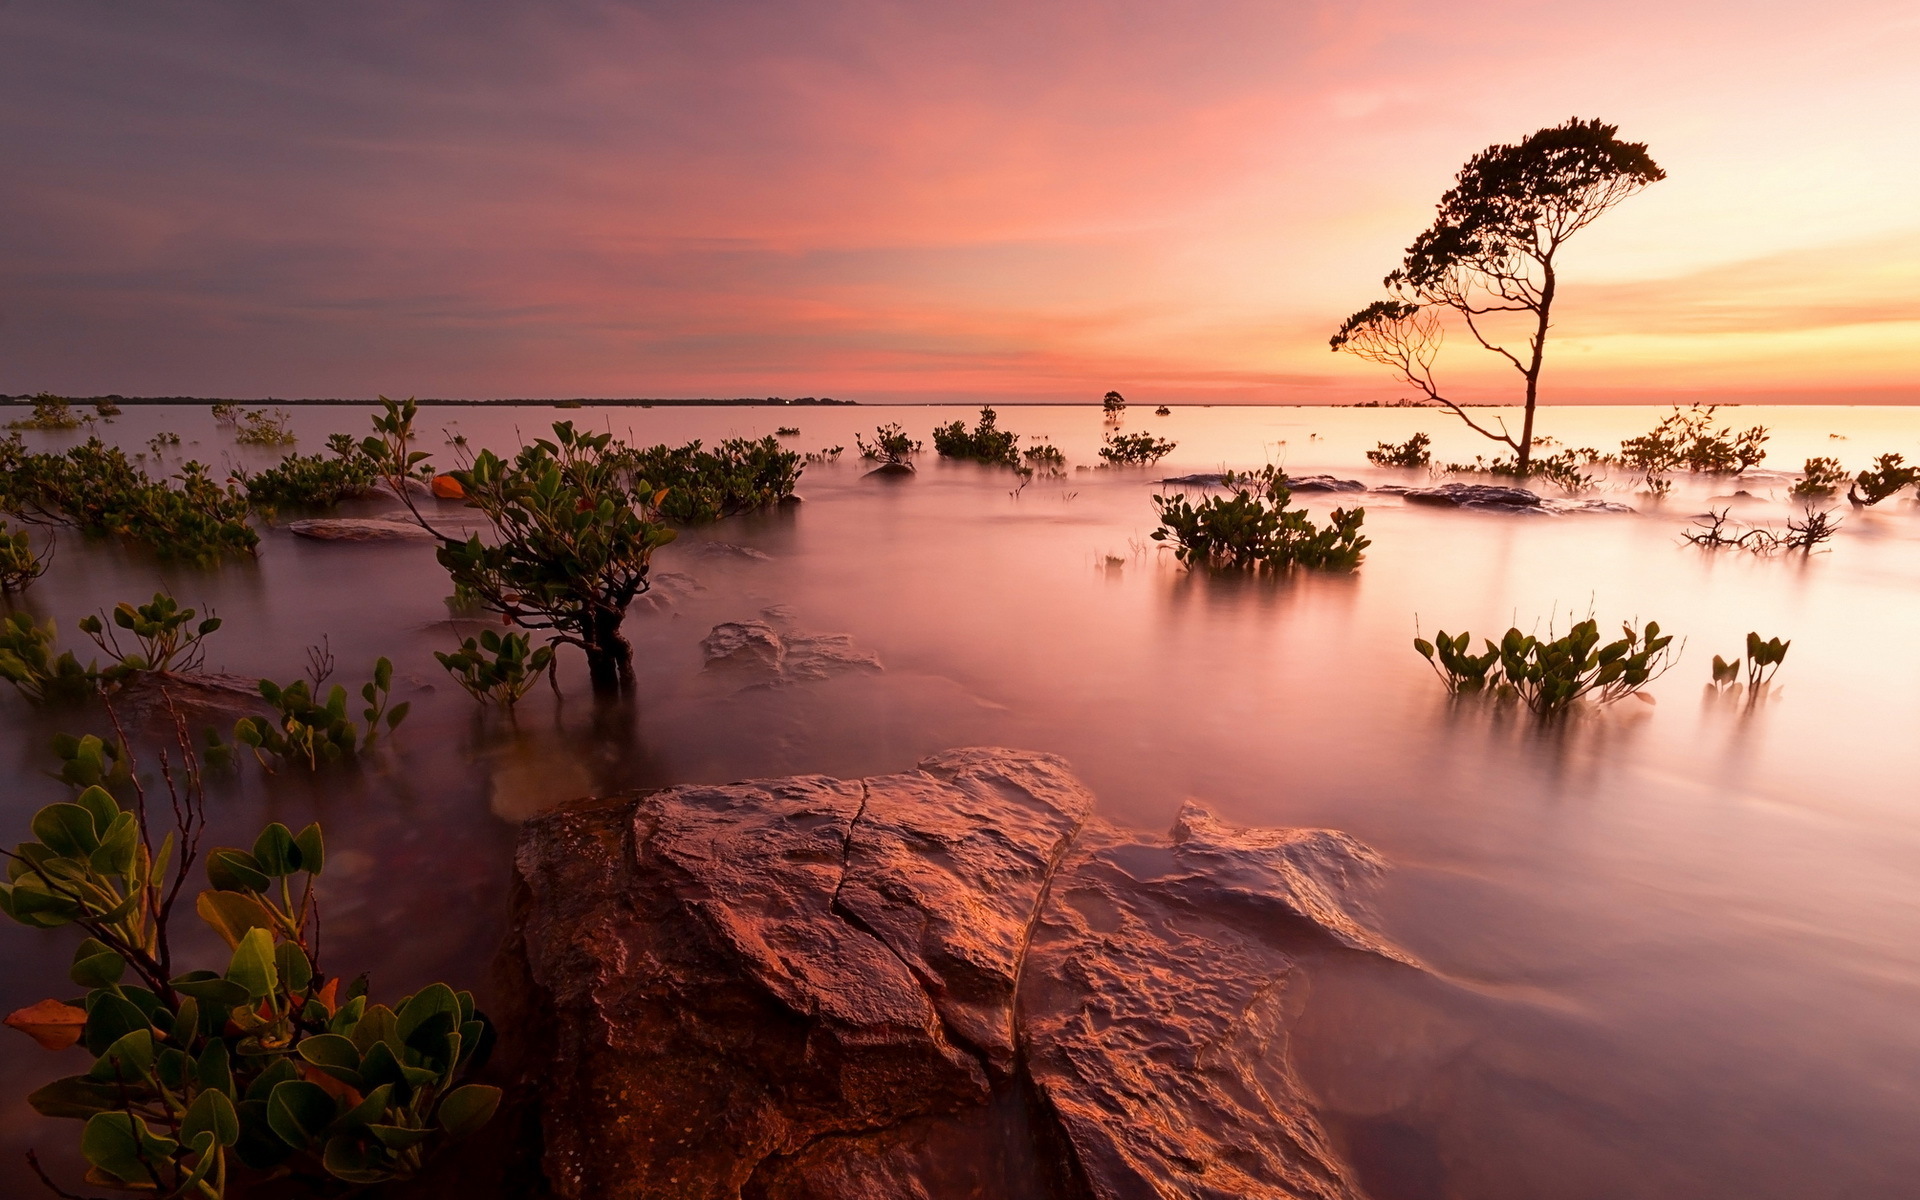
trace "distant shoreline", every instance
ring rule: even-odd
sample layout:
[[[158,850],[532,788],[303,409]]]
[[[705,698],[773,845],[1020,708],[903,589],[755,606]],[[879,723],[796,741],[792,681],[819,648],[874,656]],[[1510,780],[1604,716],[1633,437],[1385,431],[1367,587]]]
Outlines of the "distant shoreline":
[[[759,398],[528,398],[487,400],[432,398],[414,398],[419,406],[580,407],[737,406],[790,407],[856,406],[857,401],[809,397],[793,399],[775,397]],[[309,406],[372,406],[379,403],[378,398],[240,398],[176,396],[138,397],[110,395],[102,396],[60,396],[69,403],[85,405],[107,400],[120,405],[207,405],[225,403],[250,405]],[[16,406],[31,405],[34,395],[0,395],[0,402]]]

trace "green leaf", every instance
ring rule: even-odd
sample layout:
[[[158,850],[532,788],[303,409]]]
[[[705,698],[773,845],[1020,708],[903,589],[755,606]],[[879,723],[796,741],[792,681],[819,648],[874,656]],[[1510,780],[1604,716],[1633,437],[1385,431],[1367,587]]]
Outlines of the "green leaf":
[[[171,1040],[177,1045],[184,1046],[189,1045],[198,1034],[200,1022],[200,1009],[198,999],[189,995],[182,995],[179,999],[178,1006],[170,1034]]]
[[[383,1124],[370,1124],[365,1127],[380,1143],[390,1149],[399,1150],[409,1148],[426,1140],[434,1134],[432,1129],[419,1129]]]
[[[142,1028],[128,1033],[116,1041],[102,1054],[88,1073],[89,1078],[102,1083],[120,1082],[134,1084],[144,1081],[154,1062],[155,1046],[150,1028]]]
[[[77,947],[68,977],[78,986],[90,989],[110,987],[118,982],[124,973],[127,964],[121,956],[96,939],[87,938]]]
[[[49,1117],[69,1119],[85,1119],[96,1113],[114,1110],[120,1106],[126,1096],[126,1089],[116,1083],[102,1083],[82,1074],[61,1078],[29,1094],[28,1103],[36,1112]]]
[[[201,1132],[211,1132],[218,1144],[230,1147],[237,1143],[240,1133],[240,1124],[238,1114],[231,1100],[222,1090],[204,1090],[196,1097],[182,1121],[180,1129],[181,1141],[192,1142]]]
[[[214,889],[222,891],[241,891],[264,892],[269,888],[269,880],[261,865],[250,853],[232,847],[218,847],[209,852],[207,868],[209,881]]]
[[[100,846],[92,810],[74,803],[57,803],[41,809],[32,819],[31,828],[36,838],[56,854],[66,857],[85,858]]]
[[[150,1027],[146,1014],[126,997],[109,992],[94,993],[90,1002],[83,1040],[89,1052],[98,1057],[127,1035]]]
[[[501,1088],[480,1084],[468,1084],[453,1090],[444,1097],[439,1106],[438,1121],[452,1138],[463,1138],[475,1132],[489,1121],[496,1112],[502,1096]]]
[[[289,1080],[276,1084],[267,1100],[267,1120],[274,1133],[289,1146],[297,1150],[303,1149],[318,1138],[335,1117],[335,1102],[319,1085],[303,1080]]]
[[[408,998],[396,1015],[396,1027],[399,1037],[404,1041],[408,1040],[416,1029],[431,1018],[443,1014],[450,1018],[450,1026],[458,1023],[461,1013],[459,1000],[453,990],[445,984],[436,982],[429,985]]]
[[[377,1184],[393,1177],[393,1172],[385,1166],[385,1156],[356,1137],[349,1134],[341,1134],[330,1139],[325,1146],[321,1162],[329,1174],[347,1183],[362,1184]]]
[[[143,1122],[128,1112],[98,1112],[88,1119],[81,1138],[81,1153],[90,1166],[109,1176],[130,1184],[149,1182],[149,1174],[141,1159],[142,1147],[149,1136]]]
[[[196,1080],[201,1088],[221,1091],[231,1097],[236,1093],[230,1067],[229,1053],[224,1042],[216,1038],[211,1040],[197,1061],[195,1068]]]
[[[74,803],[88,810],[92,817],[95,829],[103,834],[122,813],[118,804],[107,790],[96,784],[86,788],[75,798]]]
[[[301,869],[314,876],[321,874],[325,859],[324,842],[320,825],[315,822],[303,828],[295,837],[295,843],[299,851]]]
[[[255,928],[248,931],[235,948],[226,976],[228,980],[246,989],[248,998],[256,1000],[273,994],[279,984],[272,938],[267,929]]]
[[[285,989],[290,995],[305,991],[312,979],[311,963],[300,946],[291,942],[283,942],[275,947],[275,961],[279,976],[284,981]]]
[[[221,1013],[246,1002],[249,997],[244,987],[209,971],[192,971],[170,980],[169,985],[176,991],[195,998]]]
[[[292,833],[285,825],[274,821],[261,832],[252,850],[252,857],[264,874],[275,879],[289,875],[301,868],[300,853]]]
[[[351,1130],[361,1128],[379,1119],[387,1110],[394,1087],[390,1082],[371,1089],[359,1104],[340,1116],[335,1124],[342,1130]]]

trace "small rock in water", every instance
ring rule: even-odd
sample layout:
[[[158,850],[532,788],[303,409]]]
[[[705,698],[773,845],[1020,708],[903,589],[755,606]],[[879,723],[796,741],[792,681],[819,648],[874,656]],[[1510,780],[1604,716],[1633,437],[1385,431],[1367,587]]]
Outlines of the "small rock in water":
[[[1365,492],[1367,488],[1365,484],[1357,480],[1344,480],[1330,475],[1323,474],[1319,475],[1286,478],[1286,486],[1294,492]]]
[[[1520,488],[1451,482],[1434,488],[1410,489],[1401,493],[1408,502],[1436,506],[1513,510],[1539,508],[1542,499],[1531,491]]]
[[[755,561],[772,561],[772,556],[754,548],[716,541],[680,542],[683,554],[710,559],[741,559]]]
[[[866,473],[864,477],[868,478],[879,477],[907,477],[915,474],[915,468],[909,463],[895,463],[891,462],[882,465]]]
[[[433,535],[419,525],[404,521],[373,518],[317,518],[289,522],[286,527],[293,535],[314,540],[364,542],[373,541],[433,540]]]
[[[851,670],[881,671],[883,665],[873,653],[856,648],[849,634],[809,634],[778,630],[764,621],[727,622],[714,627],[702,644],[708,670],[743,673],[755,684],[766,685],[819,680]]]

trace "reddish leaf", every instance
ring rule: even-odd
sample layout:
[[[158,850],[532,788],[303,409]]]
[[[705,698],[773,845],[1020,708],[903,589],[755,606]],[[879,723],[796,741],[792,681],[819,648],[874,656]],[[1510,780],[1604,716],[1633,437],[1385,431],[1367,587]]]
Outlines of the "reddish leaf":
[[[64,1050],[78,1041],[87,1018],[85,1010],[50,999],[10,1013],[4,1020],[4,1024],[22,1031],[48,1050]]]

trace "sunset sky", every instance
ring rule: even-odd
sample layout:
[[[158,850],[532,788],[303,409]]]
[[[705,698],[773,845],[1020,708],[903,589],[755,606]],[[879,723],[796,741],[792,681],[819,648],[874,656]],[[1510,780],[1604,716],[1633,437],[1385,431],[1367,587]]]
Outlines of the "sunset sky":
[[[1137,402],[1344,402],[1400,395],[1380,370],[1327,351],[1338,320],[1369,300],[1469,154],[1574,115],[1607,119],[1670,172],[1574,243],[1544,393],[1548,402],[1722,399],[1920,403],[1920,17],[1913,0],[1324,3],[814,3],[393,0],[132,4],[107,0],[0,0],[0,392],[312,396],[832,396],[863,400],[1091,401],[1112,386]],[[1500,400],[1513,392],[1479,352],[1453,342],[1442,376],[1463,397]]]

